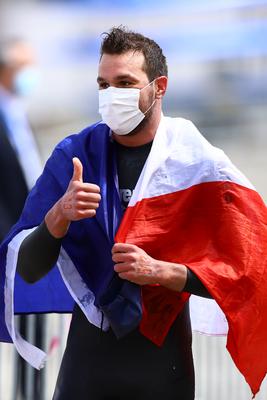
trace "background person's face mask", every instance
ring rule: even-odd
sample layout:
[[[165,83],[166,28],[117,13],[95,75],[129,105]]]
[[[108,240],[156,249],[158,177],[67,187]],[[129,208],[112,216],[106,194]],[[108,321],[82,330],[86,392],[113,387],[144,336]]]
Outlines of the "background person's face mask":
[[[141,89],[135,88],[118,88],[110,86],[108,89],[99,90],[99,113],[101,114],[103,122],[107,124],[113,132],[114,132],[118,135],[126,135],[136,128],[145,117],[145,115],[155,103],[155,99],[147,110],[143,113],[139,108],[139,104],[140,92],[154,82],[154,80]]]
[[[37,85],[39,81],[39,75],[38,70],[34,67],[32,67],[28,66],[23,68],[18,72],[17,73],[14,80],[14,87],[15,93],[21,96],[26,96],[31,94],[31,93]]]

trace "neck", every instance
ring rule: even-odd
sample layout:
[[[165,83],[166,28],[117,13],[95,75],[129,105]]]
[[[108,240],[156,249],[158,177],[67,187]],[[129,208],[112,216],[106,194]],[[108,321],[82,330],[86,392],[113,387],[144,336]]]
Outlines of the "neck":
[[[160,122],[161,116],[161,104],[157,103],[155,106],[149,118],[145,121],[144,126],[139,129],[138,126],[136,132],[134,131],[127,135],[118,135],[113,132],[113,139],[120,144],[129,147],[134,147],[143,145],[152,141],[155,136]]]

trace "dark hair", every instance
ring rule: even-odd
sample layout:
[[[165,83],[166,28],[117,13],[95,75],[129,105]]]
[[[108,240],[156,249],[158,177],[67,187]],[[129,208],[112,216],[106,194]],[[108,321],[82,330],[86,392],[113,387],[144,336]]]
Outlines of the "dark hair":
[[[100,50],[100,58],[104,54],[122,54],[130,51],[143,53],[145,60],[143,68],[149,79],[151,81],[160,76],[168,76],[168,71],[166,58],[163,54],[162,50],[158,44],[153,40],[146,37],[139,33],[133,32],[122,26],[114,27],[108,32],[103,33],[105,36],[102,42]]]

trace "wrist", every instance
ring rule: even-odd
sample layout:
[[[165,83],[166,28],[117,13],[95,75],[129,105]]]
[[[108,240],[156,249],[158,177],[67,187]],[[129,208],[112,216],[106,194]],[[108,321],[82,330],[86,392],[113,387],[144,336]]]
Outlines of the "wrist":
[[[45,217],[45,223],[50,234],[57,239],[62,238],[66,235],[69,228],[70,222],[62,213],[61,208],[60,199],[48,212]]]
[[[170,262],[158,261],[158,269],[157,267],[158,275],[158,282],[160,285],[172,290],[181,292],[185,286],[187,278],[187,269],[185,265],[181,264],[172,263]]]

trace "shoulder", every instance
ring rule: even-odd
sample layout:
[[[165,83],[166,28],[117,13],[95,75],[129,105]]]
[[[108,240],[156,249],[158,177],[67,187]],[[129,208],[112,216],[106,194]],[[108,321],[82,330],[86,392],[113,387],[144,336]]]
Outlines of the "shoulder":
[[[192,121],[182,118],[172,118],[166,117],[166,125],[170,135],[173,137],[173,151],[185,167],[189,167],[195,169],[196,176],[200,173],[204,175],[206,180],[233,181],[247,187],[253,188],[252,184],[249,181],[236,167],[224,152],[223,150],[212,145],[199,131]]]
[[[167,131],[168,132],[172,135],[175,135],[177,140],[181,141],[179,142],[184,141],[188,143],[192,140],[193,140],[195,144],[196,142],[200,142],[211,145],[210,144],[204,137],[196,126],[191,120],[179,117],[179,118],[168,117],[164,117],[164,119]]]
[[[110,129],[103,122],[98,122],[85,128],[81,131],[67,136],[61,141],[57,144],[52,153],[48,161],[55,161],[59,162],[61,161],[72,160],[73,157],[77,157],[81,159],[81,160],[85,157],[87,157],[93,147],[101,148],[101,143],[108,141]]]
[[[212,160],[216,159],[221,157],[223,153],[220,149],[212,145],[202,134],[193,122],[187,119],[183,118],[177,118],[165,117],[165,122],[167,134],[169,138],[171,138],[174,150],[182,152],[182,150],[187,154],[191,154],[192,157],[196,159],[200,159],[204,158]]]
[[[67,153],[76,153],[80,149],[87,145],[97,134],[101,139],[105,139],[109,134],[109,128],[105,124],[101,122],[96,123],[84,128],[83,130],[77,133],[72,134],[66,137],[56,145],[55,151],[59,151]]]
[[[109,138],[110,130],[107,125],[101,122],[99,122],[85,128],[81,131],[77,133],[69,135],[59,142],[46,162],[44,171],[49,173],[56,178],[60,173],[68,180],[72,173],[73,169],[72,159],[77,156],[84,166],[89,168],[89,164],[93,154],[97,153],[98,158],[104,148],[105,144],[109,142]]]
[[[225,155],[222,150],[212,145],[200,132],[193,122],[187,119],[181,118],[171,118],[167,117],[165,121],[168,138],[171,142],[172,152],[172,157],[178,159],[180,164],[184,168],[194,168],[195,172],[205,170],[205,173],[209,175],[215,176],[218,164],[220,160],[225,159]]]

